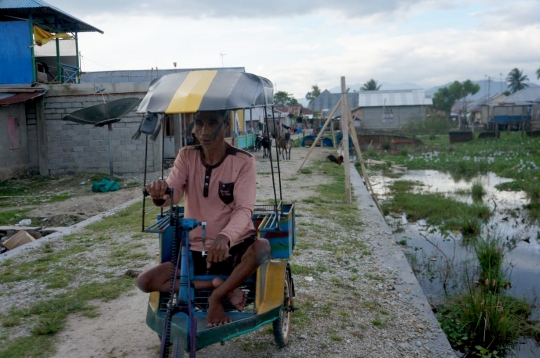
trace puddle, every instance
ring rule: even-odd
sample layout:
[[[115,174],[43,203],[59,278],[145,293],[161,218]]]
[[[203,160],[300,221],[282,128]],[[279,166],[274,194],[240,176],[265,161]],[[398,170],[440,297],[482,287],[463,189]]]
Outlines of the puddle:
[[[531,319],[540,320],[540,281],[538,277],[540,273],[540,230],[538,225],[528,225],[527,214],[522,208],[528,201],[524,192],[502,192],[495,189],[495,185],[511,181],[491,173],[466,179],[454,178],[448,174],[432,170],[412,170],[397,178],[374,176],[369,178],[380,202],[388,199],[389,187],[394,181],[403,180],[413,181],[421,184],[413,189],[418,193],[442,193],[461,202],[472,203],[470,191],[473,182],[480,181],[483,185],[486,192],[482,202],[494,213],[486,227],[492,227],[498,235],[502,237],[506,248],[506,253],[503,266],[511,283],[508,293],[516,297],[522,297],[534,304]],[[428,300],[435,306],[441,305],[444,298],[444,282],[450,292],[461,284],[464,274],[468,272],[472,275],[473,264],[476,260],[474,250],[469,246],[463,244],[461,234],[448,240],[437,234],[426,234],[427,224],[423,221],[408,223],[404,215],[397,217],[387,217],[388,223],[395,229],[400,228],[393,238],[397,242],[407,240],[404,249],[410,264]],[[507,357],[540,357],[540,347],[532,340],[521,339],[514,348],[514,352]],[[446,276],[448,264],[453,258],[452,265],[457,275]],[[421,235],[426,235],[431,243]]]

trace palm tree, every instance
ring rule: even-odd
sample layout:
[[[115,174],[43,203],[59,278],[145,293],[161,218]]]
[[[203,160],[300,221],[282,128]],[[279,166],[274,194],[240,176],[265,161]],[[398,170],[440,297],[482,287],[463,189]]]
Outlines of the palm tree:
[[[517,68],[514,68],[514,69],[510,71],[506,79],[507,84],[509,89],[511,93],[514,93],[523,89],[529,85],[523,82],[528,81],[529,81],[527,75],[523,75],[523,71],[521,71]]]
[[[537,77],[537,79],[540,79],[540,68],[536,71]]]
[[[363,85],[360,89],[362,91],[370,91],[379,90],[382,85],[378,85],[377,83],[378,82],[373,79],[371,79]]]

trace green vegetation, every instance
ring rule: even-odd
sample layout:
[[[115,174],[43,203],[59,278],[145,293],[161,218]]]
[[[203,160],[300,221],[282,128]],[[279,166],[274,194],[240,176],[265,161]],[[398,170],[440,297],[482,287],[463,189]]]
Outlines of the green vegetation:
[[[394,182],[389,187],[392,199],[386,202],[381,205],[385,214],[392,212],[405,212],[409,221],[416,221],[420,219],[426,219],[429,224],[434,225],[439,225],[446,229],[459,230],[466,234],[479,233],[480,225],[489,218],[491,214],[488,207],[482,204],[469,204],[445,197],[443,194],[421,194],[411,193],[417,184],[413,182],[399,180]]]
[[[443,329],[454,347],[466,350],[474,347],[472,355],[485,357],[488,353],[495,356],[510,343],[520,336],[536,336],[540,330],[540,326],[528,320],[531,310],[530,305],[523,299],[507,296],[505,291],[508,287],[508,282],[504,276],[503,267],[504,251],[501,241],[498,237],[489,236],[484,239],[479,239],[474,245],[479,267],[477,279],[467,280],[464,290],[458,294],[449,296],[443,308],[439,312],[438,317]]]
[[[17,308],[13,306],[0,316],[0,322],[4,338],[0,350],[0,357],[47,357],[54,353],[54,335],[65,327],[69,314],[78,313],[88,317],[95,317],[99,314],[97,307],[93,305],[95,300],[106,301],[116,299],[126,292],[134,288],[134,278],[123,274],[130,267],[135,264],[146,263],[151,259],[146,252],[144,240],[151,235],[138,233],[141,228],[140,219],[141,203],[137,203],[114,215],[87,227],[84,232],[65,236],[61,242],[49,242],[34,250],[32,256],[22,260],[5,260],[0,266],[0,283],[9,288],[20,282],[36,286],[39,292],[30,306]],[[99,256],[108,257],[108,265],[100,265],[93,255],[86,255],[90,251]],[[20,336],[11,332],[19,331],[24,327],[29,327],[27,335]],[[147,216],[149,222],[153,220],[153,214]],[[111,240],[112,235],[116,235],[116,240]],[[79,284],[72,285],[73,281]]]
[[[481,183],[477,181],[476,181],[472,183],[471,194],[474,201],[481,201],[486,193],[486,191]]]
[[[16,223],[25,218],[25,214],[31,210],[31,209],[27,208],[25,209],[18,209],[6,211],[0,211],[0,225],[11,225]]]
[[[531,221],[537,220],[540,216],[540,138],[524,136],[517,132],[502,132],[499,138],[476,139],[471,142],[448,144],[448,136],[436,136],[433,140],[426,136],[418,136],[426,145],[423,152],[417,152],[408,156],[392,155],[375,151],[368,151],[364,153],[366,159],[372,159],[396,163],[411,169],[431,169],[449,173],[455,179],[461,179],[470,180],[480,173],[492,172],[501,177],[512,179],[511,182],[498,185],[497,190],[523,190],[531,202],[526,208],[529,212]]]
[[[412,120],[403,126],[404,133],[412,136],[425,135],[429,136],[432,140],[436,139],[435,135],[440,135],[447,134],[451,129],[455,128],[456,124],[449,120],[447,116],[441,115],[430,115],[432,116],[422,119],[420,118]],[[399,154],[403,156],[403,152]]]
[[[448,144],[448,135],[433,136],[427,135],[418,137],[426,144],[423,150],[411,150],[407,156],[370,151],[365,152],[365,158],[394,163],[412,169],[432,169],[448,173],[456,180],[472,181],[469,189],[450,194],[471,196],[473,204],[460,203],[443,194],[422,194],[415,182],[397,180],[390,188],[390,199],[382,205],[385,212],[405,212],[411,222],[422,218],[443,235],[459,230],[463,236],[462,243],[470,246],[476,255],[475,263],[467,263],[468,271],[462,283],[453,288],[444,286],[450,290],[444,305],[438,312],[438,317],[445,332],[454,347],[467,352],[470,356],[501,357],[518,336],[533,337],[538,340],[540,329],[538,322],[530,321],[531,307],[525,300],[508,295],[509,282],[505,275],[503,244],[500,239],[487,232],[485,225],[491,214],[483,199],[486,193],[485,187],[474,179],[479,175],[491,172],[511,180],[495,187],[499,190],[525,192],[529,201],[523,208],[527,210],[531,224],[539,221],[540,211],[540,138],[528,137],[516,132],[502,132],[499,139],[477,139],[464,143]],[[507,211],[508,216],[515,217],[519,215],[520,208]],[[455,270],[450,265],[444,266],[444,271]],[[409,254],[412,262],[417,260],[416,255]],[[464,275],[457,273],[453,277]]]

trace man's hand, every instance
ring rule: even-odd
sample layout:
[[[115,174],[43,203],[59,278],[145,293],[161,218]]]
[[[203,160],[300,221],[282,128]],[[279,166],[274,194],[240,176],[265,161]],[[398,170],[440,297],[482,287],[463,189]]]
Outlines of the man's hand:
[[[168,199],[170,199],[170,195],[165,193],[168,188],[168,185],[166,181],[160,179],[146,185],[145,187],[149,195],[153,200],[156,205],[161,206],[165,204]]]
[[[212,262],[219,262],[227,260],[229,256],[229,237],[219,234],[215,239],[212,244],[208,251],[207,258],[206,257],[207,264],[208,269]]]

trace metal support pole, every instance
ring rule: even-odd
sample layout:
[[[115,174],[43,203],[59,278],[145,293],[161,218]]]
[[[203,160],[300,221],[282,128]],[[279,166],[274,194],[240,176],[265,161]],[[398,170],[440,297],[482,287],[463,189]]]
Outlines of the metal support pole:
[[[108,124],[108,132],[109,150],[109,161],[110,173],[110,177],[111,181],[114,180],[113,175],[113,164],[112,151],[111,134],[113,127],[112,129],[112,124]]]

